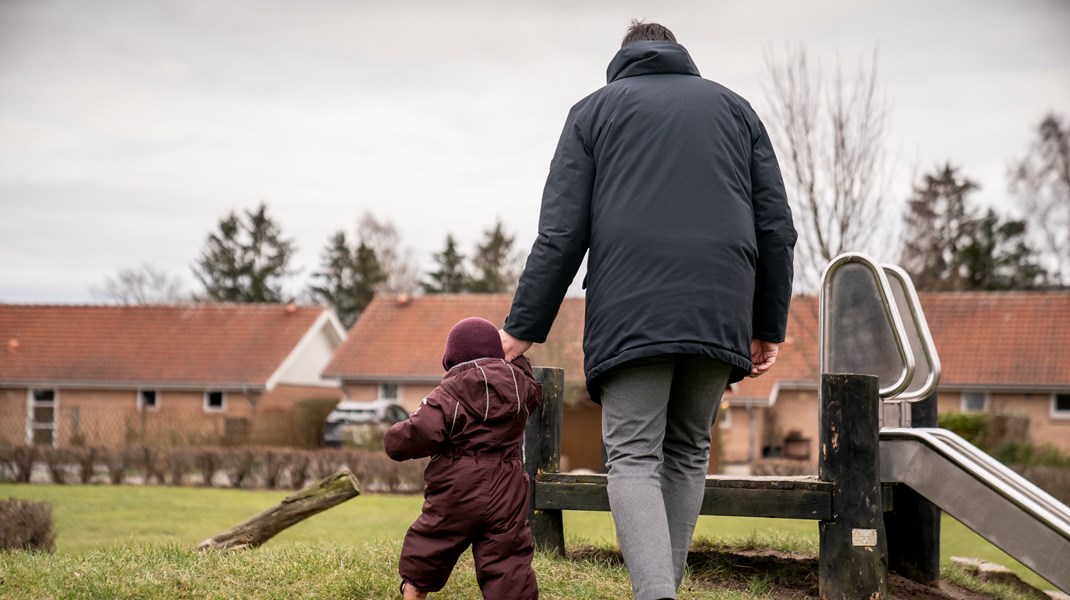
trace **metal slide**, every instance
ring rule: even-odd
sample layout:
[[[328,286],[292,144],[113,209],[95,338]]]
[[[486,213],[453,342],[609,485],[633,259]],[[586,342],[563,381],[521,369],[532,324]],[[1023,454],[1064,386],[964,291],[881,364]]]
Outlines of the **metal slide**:
[[[882,481],[905,484],[949,514],[1065,592],[1070,594],[1070,508],[960,437],[942,428],[887,428],[880,431],[880,468]]]

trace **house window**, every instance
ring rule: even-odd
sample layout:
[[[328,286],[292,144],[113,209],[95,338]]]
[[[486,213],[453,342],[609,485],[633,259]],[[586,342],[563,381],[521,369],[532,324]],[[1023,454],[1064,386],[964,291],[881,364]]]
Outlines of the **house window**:
[[[209,391],[205,393],[205,402],[204,407],[205,411],[214,412],[225,410],[225,397],[223,391]]]
[[[158,396],[156,390],[141,390],[138,394],[138,405],[140,409],[145,410],[145,409],[154,410],[158,408],[157,400]]]
[[[989,406],[989,394],[982,392],[963,392],[961,402],[961,408],[962,412],[983,412],[988,410]]]
[[[52,389],[35,389],[31,391],[27,423],[27,435],[28,443],[34,445],[55,445],[56,392]]]
[[[379,398],[381,399],[398,400],[398,385],[395,383],[382,383],[379,387]]]
[[[1070,418],[1070,393],[1059,393],[1053,394],[1052,401],[1052,408],[1051,415],[1055,418]]]

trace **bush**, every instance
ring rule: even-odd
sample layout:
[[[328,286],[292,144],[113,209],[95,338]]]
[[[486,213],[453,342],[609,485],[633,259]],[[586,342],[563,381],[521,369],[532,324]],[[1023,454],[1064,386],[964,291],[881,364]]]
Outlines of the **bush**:
[[[52,552],[54,548],[55,534],[52,521],[51,508],[49,504],[24,499],[10,498],[5,500],[0,500],[0,550],[22,550]]]
[[[984,449],[988,444],[992,434],[992,427],[991,416],[985,413],[943,413],[938,416],[939,427],[946,429],[958,435],[979,448]]]
[[[1070,469],[1043,465],[1026,466],[1016,465],[1014,470],[1061,502],[1070,505]]]
[[[321,446],[321,437],[323,427],[329,414],[339,402],[339,398],[322,398],[320,399],[308,399],[297,402],[294,408],[292,424],[294,440],[299,447],[308,448],[317,448]]]

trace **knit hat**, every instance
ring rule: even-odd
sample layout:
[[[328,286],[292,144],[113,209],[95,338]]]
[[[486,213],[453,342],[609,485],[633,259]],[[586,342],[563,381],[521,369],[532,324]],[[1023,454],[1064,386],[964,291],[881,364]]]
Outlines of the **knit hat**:
[[[490,357],[504,359],[504,353],[498,328],[488,321],[477,317],[471,317],[462,320],[453,326],[447,337],[446,345],[442,360],[443,367],[447,370],[458,364],[480,358]]]

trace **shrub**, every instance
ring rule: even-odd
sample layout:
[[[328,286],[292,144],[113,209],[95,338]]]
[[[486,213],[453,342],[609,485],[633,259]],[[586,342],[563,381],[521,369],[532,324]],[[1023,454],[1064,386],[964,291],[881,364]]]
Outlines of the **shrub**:
[[[1043,465],[1025,466],[1015,465],[1014,470],[1064,504],[1070,504],[1070,469]]]
[[[98,460],[103,457],[103,450],[93,447],[77,447],[72,449],[72,461],[76,469],[77,478],[79,483],[84,484],[89,484],[95,473],[95,466]]]
[[[292,489],[300,489],[304,486],[304,482],[309,478],[312,461],[312,453],[308,451],[294,451],[291,457],[289,472],[289,487]]]
[[[254,483],[253,474],[256,467],[256,455],[250,450],[244,448],[240,449],[226,449],[222,455],[222,460],[223,468],[226,473],[231,486],[235,488],[248,487]]]
[[[0,445],[0,481],[28,482],[36,452],[35,448],[5,445]]]
[[[338,398],[321,398],[319,399],[308,399],[297,402],[294,408],[292,424],[294,440],[298,446],[306,448],[317,448],[321,446],[321,439],[322,429],[329,414],[339,402]]]
[[[938,416],[938,423],[941,428],[947,429],[958,435],[979,448],[986,449],[989,445],[992,435],[992,420],[991,415],[984,413],[943,413]]]
[[[211,447],[197,449],[194,460],[197,469],[200,471],[203,485],[207,487],[211,487],[217,473],[222,469],[223,461],[223,455],[219,449]]]
[[[5,500],[0,500],[0,550],[22,550],[52,552],[54,547],[55,534],[52,521],[51,508],[49,504],[24,499],[10,498]]]
[[[101,461],[106,465],[108,472],[108,481],[112,484],[118,485],[123,483],[129,468],[137,463],[138,451],[133,449],[123,448],[118,449],[101,449]]]
[[[44,461],[51,476],[53,483],[59,484],[63,484],[67,483],[67,475],[72,466],[75,462],[74,452],[70,449],[62,448],[43,447],[38,450],[40,458]]]
[[[171,448],[164,452],[170,485],[179,486],[184,485],[187,473],[193,471],[195,467],[195,458],[196,450],[192,448]]]
[[[287,467],[293,462],[291,453],[285,451],[268,448],[261,451],[261,482],[264,487],[271,489],[281,488],[283,475]]]

